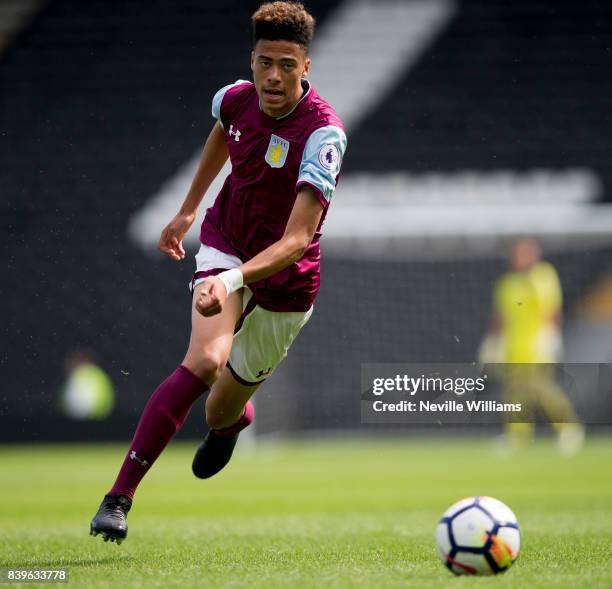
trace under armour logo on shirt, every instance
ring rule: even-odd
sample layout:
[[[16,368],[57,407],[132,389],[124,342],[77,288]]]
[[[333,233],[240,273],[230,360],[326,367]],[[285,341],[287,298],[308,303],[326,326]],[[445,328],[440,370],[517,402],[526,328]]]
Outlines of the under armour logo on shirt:
[[[239,141],[241,135],[241,131],[238,130],[234,131],[233,130],[233,124],[231,124],[228,133],[230,137],[233,136],[234,136],[235,141]]]

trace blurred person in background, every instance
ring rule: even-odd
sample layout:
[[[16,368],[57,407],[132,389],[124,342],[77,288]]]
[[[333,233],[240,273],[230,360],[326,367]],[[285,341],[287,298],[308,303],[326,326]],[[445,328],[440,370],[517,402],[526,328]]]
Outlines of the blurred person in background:
[[[105,371],[94,361],[93,354],[87,351],[78,349],[71,352],[65,357],[64,366],[67,378],[61,390],[60,403],[62,411],[67,417],[77,420],[105,420],[111,413],[114,406],[115,392],[113,382]]]
[[[555,267],[541,258],[541,248],[535,239],[524,237],[512,241],[509,248],[508,263],[509,269],[494,283],[491,327],[479,350],[479,360],[483,363],[500,363],[505,365],[500,372],[507,401],[522,404],[522,411],[506,423],[505,447],[512,450],[525,446],[533,437],[535,414],[539,409],[557,432],[560,451],[567,456],[579,451],[584,441],[584,428],[576,414],[568,397],[555,381],[555,366],[562,358],[562,289]]]

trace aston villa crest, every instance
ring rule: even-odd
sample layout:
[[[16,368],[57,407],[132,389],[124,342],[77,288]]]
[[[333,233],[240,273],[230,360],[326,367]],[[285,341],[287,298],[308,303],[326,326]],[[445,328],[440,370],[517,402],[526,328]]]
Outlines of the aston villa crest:
[[[272,168],[280,168],[284,166],[287,156],[289,148],[289,141],[285,140],[273,134],[271,136],[269,145],[266,153],[265,160]]]

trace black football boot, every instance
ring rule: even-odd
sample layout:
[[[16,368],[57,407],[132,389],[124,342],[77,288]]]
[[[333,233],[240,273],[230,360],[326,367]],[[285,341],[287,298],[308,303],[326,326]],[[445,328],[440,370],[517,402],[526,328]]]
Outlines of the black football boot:
[[[90,533],[93,537],[101,533],[105,541],[116,541],[118,545],[126,538],[128,530],[127,519],[127,515],[131,508],[132,502],[126,495],[106,495],[103,500],[96,514],[91,522],[90,529]]]

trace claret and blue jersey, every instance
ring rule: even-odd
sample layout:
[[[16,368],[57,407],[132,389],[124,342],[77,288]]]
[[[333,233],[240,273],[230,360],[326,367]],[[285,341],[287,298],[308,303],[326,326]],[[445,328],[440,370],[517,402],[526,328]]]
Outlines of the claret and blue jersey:
[[[272,311],[304,311],[310,308],[319,289],[320,277],[320,255],[319,242],[323,221],[337,182],[347,142],[342,123],[335,111],[318,95],[308,81],[302,80],[304,94],[289,114],[276,118],[269,116],[261,110],[254,84],[240,80],[217,91],[212,104],[212,113],[224,129],[232,168],[213,206],[207,210],[201,231],[201,242],[246,261],[281,238],[300,188],[307,185],[314,191],[325,210],[312,242],[301,259],[284,270],[267,279],[249,285],[259,305]]]

